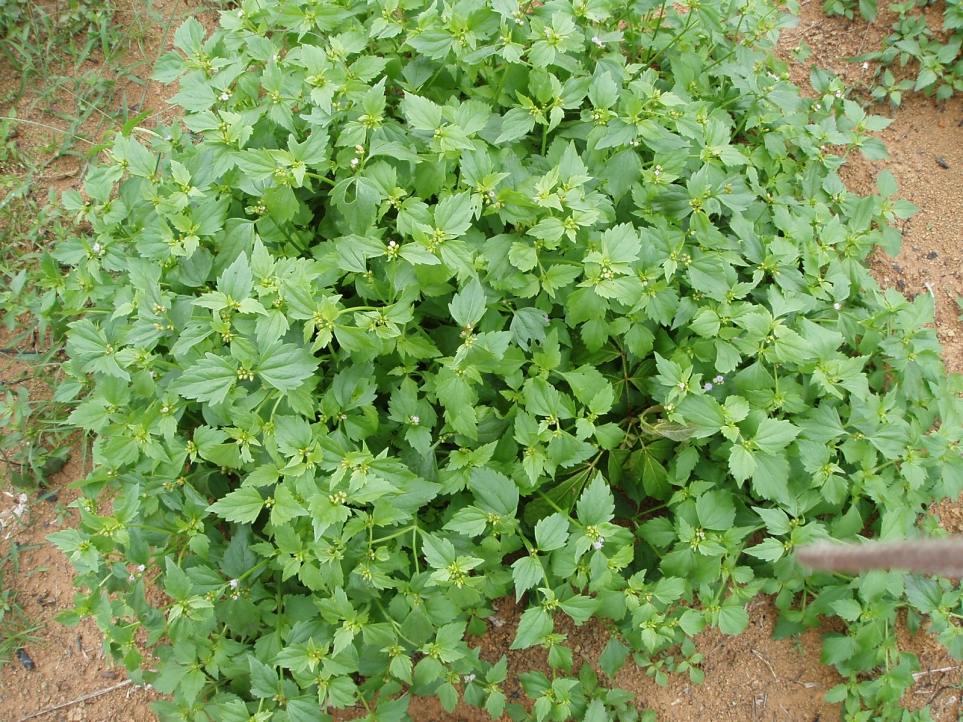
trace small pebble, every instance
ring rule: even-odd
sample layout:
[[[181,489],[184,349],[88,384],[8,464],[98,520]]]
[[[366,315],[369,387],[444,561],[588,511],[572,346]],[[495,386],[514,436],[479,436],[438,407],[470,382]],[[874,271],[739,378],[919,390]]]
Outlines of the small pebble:
[[[58,500],[57,491],[51,489],[40,492],[37,497],[37,501],[45,501],[49,503],[56,503]]]
[[[933,251],[929,253],[928,253],[926,257],[931,260],[938,258],[938,253],[934,251]]]
[[[24,649],[20,648],[21,649],[17,649],[16,654],[18,660],[23,667],[28,670],[33,670],[36,666],[34,662],[28,654]]]

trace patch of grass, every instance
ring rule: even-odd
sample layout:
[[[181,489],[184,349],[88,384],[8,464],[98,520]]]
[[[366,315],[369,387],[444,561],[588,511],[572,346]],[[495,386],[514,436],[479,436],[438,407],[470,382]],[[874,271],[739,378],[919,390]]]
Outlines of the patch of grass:
[[[60,271],[47,252],[48,246],[62,240],[65,232],[54,197],[34,194],[32,190],[38,174],[36,163],[19,149],[12,119],[0,122],[0,187],[7,191],[0,204],[0,324],[4,332],[0,352],[0,461],[6,479],[17,488],[34,489],[63,466],[68,450],[62,409],[51,398],[58,383],[61,344],[56,341],[64,331],[56,322],[56,295],[51,288],[61,282]]]
[[[0,0],[0,71],[8,77],[16,77],[18,82],[0,92],[0,106],[20,106],[24,114],[40,110],[49,122],[17,121],[47,128],[50,132],[35,150],[36,160],[42,169],[62,156],[75,156],[79,159],[77,175],[82,175],[88,154],[95,147],[92,138],[99,138],[111,127],[118,126],[131,115],[136,115],[146,96],[146,83],[139,72],[153,60],[144,45],[148,29],[167,21],[155,12],[151,2],[132,1],[129,5],[105,0],[82,2],[62,0],[37,4],[20,0]],[[127,97],[131,85],[143,88],[133,100]],[[78,139],[87,141],[87,147],[78,147]]]
[[[39,639],[34,635],[41,627],[30,620],[23,607],[22,594],[15,583],[20,571],[20,553],[37,548],[42,545],[21,546],[12,540],[0,557],[0,668],[18,659],[18,651],[29,645],[37,643]]]

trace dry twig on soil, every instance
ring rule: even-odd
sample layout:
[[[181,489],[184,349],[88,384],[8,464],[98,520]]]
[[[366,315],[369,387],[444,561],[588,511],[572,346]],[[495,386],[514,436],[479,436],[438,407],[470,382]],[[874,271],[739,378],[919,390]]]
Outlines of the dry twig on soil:
[[[131,685],[133,681],[128,679],[122,682],[86,695],[84,695],[75,699],[34,713],[20,718],[17,722],[24,722],[58,710],[66,708],[103,695],[124,687]]]

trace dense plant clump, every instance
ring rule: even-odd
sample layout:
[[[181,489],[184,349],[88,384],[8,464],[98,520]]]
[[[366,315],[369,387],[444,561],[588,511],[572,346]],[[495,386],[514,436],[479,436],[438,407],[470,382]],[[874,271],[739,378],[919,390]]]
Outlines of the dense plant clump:
[[[923,614],[954,655],[963,658],[960,593],[937,581],[908,581],[898,573],[810,576],[791,556],[792,547],[817,539],[894,538],[937,532],[928,506],[963,489],[963,410],[932,330],[932,301],[880,290],[862,263],[877,245],[895,253],[901,234],[890,224],[913,213],[885,171],[872,198],[850,194],[835,171],[854,149],[878,159],[885,149],[867,133],[886,125],[847,99],[839,80],[815,73],[816,100],[803,99],[769,49],[784,16],[758,0],[675,3],[553,0],[549,3],[259,0],[222,13],[221,27],[209,39],[195,20],[181,26],[155,77],[180,83],[174,100],[186,113],[169,127],[118,135],[109,156],[64,203],[91,230],[59,244],[55,259],[70,270],[55,284],[68,317],[69,380],[57,398],[78,401],[70,420],[94,434],[94,471],[81,483],[81,528],[52,535],[77,566],[82,593],[66,621],[92,614],[106,634],[110,653],[173,700],[155,705],[163,720],[316,720],[321,711],[362,704],[371,720],[404,720],[410,694],[437,696],[449,711],[460,700],[520,719],[635,719],[628,694],[606,688],[566,643],[559,619],[603,624],[611,636],[596,668],[610,680],[629,658],[664,683],[667,670],[702,676],[692,636],[709,625],[737,635],[748,623],[746,604],[762,592],[776,595],[780,635],[793,635],[835,613],[850,627],[826,638],[824,656],[848,681],[831,692],[852,719],[926,719],[894,711],[917,661],[897,648],[893,622],[904,607],[915,629]],[[519,674],[532,705],[506,704],[507,658],[484,659],[470,639],[485,634],[493,601],[510,593],[525,603],[512,648],[545,647],[550,671]]]

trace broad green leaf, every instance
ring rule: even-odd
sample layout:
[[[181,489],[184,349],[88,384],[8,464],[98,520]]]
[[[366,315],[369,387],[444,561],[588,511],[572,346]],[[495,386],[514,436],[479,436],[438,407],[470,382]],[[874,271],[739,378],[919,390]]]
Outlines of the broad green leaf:
[[[407,92],[402,103],[403,112],[411,127],[418,130],[426,130],[433,131],[441,128],[442,118],[442,108],[428,99]]]
[[[252,523],[257,519],[264,504],[264,500],[256,488],[250,487],[242,487],[231,492],[213,504],[208,507],[208,511],[215,513],[227,520],[238,523]]]
[[[512,574],[515,585],[516,593],[516,600],[520,600],[527,590],[531,589],[544,579],[544,574],[542,566],[537,556],[527,555],[520,558],[512,564]]]
[[[552,617],[548,612],[540,607],[531,607],[524,612],[520,619],[516,635],[510,649],[524,649],[539,643],[544,637],[552,632],[554,626]]]
[[[275,342],[262,352],[257,372],[261,379],[270,386],[284,392],[293,391],[312,375],[318,364],[317,360],[304,347],[291,344],[286,344]]]
[[[474,278],[462,291],[454,295],[449,307],[453,319],[460,327],[469,329],[479,322],[486,311],[486,300],[485,293],[478,279]]]
[[[232,359],[208,352],[204,357],[186,369],[182,375],[172,384],[171,388],[185,398],[217,404],[223,402],[239,380],[237,363]]]
[[[554,550],[563,547],[568,539],[569,533],[569,520],[560,514],[555,513],[538,521],[535,527],[536,542],[539,550],[545,552]]]
[[[600,474],[596,474],[579,498],[577,505],[578,520],[583,524],[594,526],[610,521],[613,517],[615,509],[614,498],[608,485]]]
[[[475,496],[479,508],[486,512],[497,514],[504,517],[513,518],[516,514],[519,501],[519,491],[515,482],[504,475],[486,467],[480,467],[472,470],[471,477],[471,489]]]

